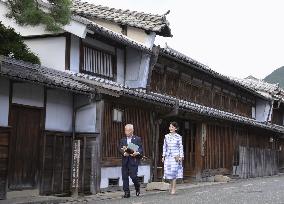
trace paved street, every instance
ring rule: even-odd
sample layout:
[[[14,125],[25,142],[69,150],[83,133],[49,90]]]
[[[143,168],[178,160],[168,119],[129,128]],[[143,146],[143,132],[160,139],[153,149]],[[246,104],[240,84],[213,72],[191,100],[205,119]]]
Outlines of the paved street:
[[[146,194],[140,197],[133,196],[129,199],[119,199],[113,200],[95,201],[89,203],[104,204],[124,204],[128,203],[135,204],[169,204],[173,203],[176,204],[203,203],[218,204],[222,203],[226,204],[231,203],[240,203],[244,204],[246,203],[250,204],[275,203],[279,204],[280,203],[284,204],[284,175],[280,176],[276,176],[267,178],[260,178],[245,180],[238,181],[230,183],[215,185],[192,188],[179,190],[177,195],[171,196],[164,192],[155,194]]]

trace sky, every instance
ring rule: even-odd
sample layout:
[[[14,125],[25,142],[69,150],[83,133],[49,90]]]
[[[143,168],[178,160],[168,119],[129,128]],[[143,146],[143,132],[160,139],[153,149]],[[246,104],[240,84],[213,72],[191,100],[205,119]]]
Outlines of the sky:
[[[284,14],[283,10],[284,0],[180,0],[83,0],[92,3],[118,8],[133,10],[156,14],[163,14],[170,10],[170,12],[167,16],[173,36],[173,38],[157,37],[155,43],[163,46],[166,42],[171,47],[208,66],[212,69],[222,74],[243,78],[252,75],[260,79],[262,79],[276,69],[284,65]]]

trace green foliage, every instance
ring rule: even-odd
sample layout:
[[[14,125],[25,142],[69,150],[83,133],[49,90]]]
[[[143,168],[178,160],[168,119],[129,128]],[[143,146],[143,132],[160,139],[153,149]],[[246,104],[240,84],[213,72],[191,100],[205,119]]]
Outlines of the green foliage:
[[[40,6],[39,1],[41,0],[8,0],[8,5],[10,12],[6,15],[9,17],[15,19],[18,24],[23,25],[30,25],[34,26],[39,24],[43,24],[46,26],[46,30],[49,31],[56,32],[60,30],[60,27],[65,25],[70,22],[72,0],[48,0],[49,4],[47,12]]]
[[[40,60],[39,59],[36,55],[32,53],[23,41],[22,37],[18,34],[15,32],[13,28],[6,28],[0,21],[0,55],[8,56],[12,57],[16,59],[27,61],[36,64],[40,64]]]
[[[281,67],[275,70],[269,75],[266,77],[265,77],[264,81],[271,83],[279,83],[280,87],[284,88],[284,67]]]

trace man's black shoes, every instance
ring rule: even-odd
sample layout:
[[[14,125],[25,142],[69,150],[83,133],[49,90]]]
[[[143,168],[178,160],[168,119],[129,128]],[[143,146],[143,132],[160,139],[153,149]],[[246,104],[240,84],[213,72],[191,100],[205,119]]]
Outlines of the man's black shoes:
[[[136,189],[136,196],[139,196],[140,194],[140,188],[138,189]]]
[[[122,197],[125,198],[130,198],[130,192],[125,192],[124,196]]]

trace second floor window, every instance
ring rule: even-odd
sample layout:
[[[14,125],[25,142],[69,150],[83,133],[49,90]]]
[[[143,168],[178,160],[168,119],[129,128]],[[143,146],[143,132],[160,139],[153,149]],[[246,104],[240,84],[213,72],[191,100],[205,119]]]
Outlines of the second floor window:
[[[116,59],[115,61],[116,56],[110,52],[97,48],[92,47],[86,44],[83,44],[82,48],[81,65],[81,72],[84,73],[101,77],[106,78],[111,80],[115,80],[116,74]]]

